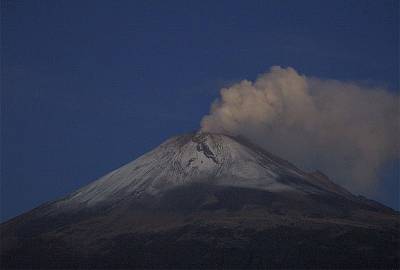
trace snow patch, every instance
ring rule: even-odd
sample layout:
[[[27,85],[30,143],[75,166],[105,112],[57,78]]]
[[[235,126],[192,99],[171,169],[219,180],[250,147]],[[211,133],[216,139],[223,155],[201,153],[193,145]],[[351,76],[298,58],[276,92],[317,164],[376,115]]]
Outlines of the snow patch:
[[[169,139],[153,150],[120,168],[102,177],[96,181],[82,188],[64,200],[59,202],[59,206],[68,205],[84,204],[90,206],[102,202],[126,196],[139,197],[145,194],[155,195],[173,187],[193,182],[211,181],[216,184],[262,189],[272,191],[289,190],[302,192],[307,187],[299,187],[278,181],[283,176],[290,176],[300,178],[305,178],[306,174],[279,159],[275,158],[268,153],[244,144],[235,138],[223,135],[198,132],[193,134],[179,136]]]

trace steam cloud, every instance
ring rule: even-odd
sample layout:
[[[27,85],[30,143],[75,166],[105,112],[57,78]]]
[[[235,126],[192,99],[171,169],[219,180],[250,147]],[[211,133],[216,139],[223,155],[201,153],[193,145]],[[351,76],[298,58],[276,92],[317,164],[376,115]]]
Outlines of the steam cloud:
[[[366,87],[355,83],[319,79],[300,75],[295,69],[274,66],[254,82],[244,80],[220,91],[221,97],[212,104],[210,114],[204,117],[201,122],[202,131],[205,131],[244,136],[270,151],[287,159],[308,170],[319,169],[325,172],[335,181],[354,191],[363,192],[370,190],[377,182],[377,172],[384,162],[399,156],[399,97],[381,88]]]

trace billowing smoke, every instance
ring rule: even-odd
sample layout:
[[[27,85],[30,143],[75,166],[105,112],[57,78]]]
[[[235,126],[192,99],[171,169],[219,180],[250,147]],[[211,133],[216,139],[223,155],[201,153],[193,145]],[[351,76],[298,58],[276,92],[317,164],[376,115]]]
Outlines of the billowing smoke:
[[[398,157],[399,149],[399,97],[381,88],[366,87],[354,83],[312,78],[301,75],[292,68],[283,68],[274,66],[254,82],[244,80],[220,91],[221,97],[212,104],[210,114],[204,117],[201,122],[202,130],[213,132],[244,136],[262,146],[269,151],[295,163],[306,170],[318,169],[323,171],[335,181],[356,192],[363,192],[374,187],[377,181],[377,173],[384,162]]]

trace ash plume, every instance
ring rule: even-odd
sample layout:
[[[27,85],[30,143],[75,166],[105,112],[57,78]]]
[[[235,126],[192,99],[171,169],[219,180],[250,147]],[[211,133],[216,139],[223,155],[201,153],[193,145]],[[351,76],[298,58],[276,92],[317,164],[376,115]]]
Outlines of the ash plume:
[[[261,75],[253,82],[244,80],[220,91],[220,98],[213,102],[209,115],[204,116],[201,122],[202,131],[214,132],[244,136],[270,151],[287,159],[309,170],[318,169],[324,171],[336,181],[353,191],[364,192],[372,189],[378,181],[377,173],[385,162],[399,156],[399,96],[391,93],[384,88],[365,86],[357,83],[315,78],[302,75],[292,68],[282,68],[274,65],[267,73]]]

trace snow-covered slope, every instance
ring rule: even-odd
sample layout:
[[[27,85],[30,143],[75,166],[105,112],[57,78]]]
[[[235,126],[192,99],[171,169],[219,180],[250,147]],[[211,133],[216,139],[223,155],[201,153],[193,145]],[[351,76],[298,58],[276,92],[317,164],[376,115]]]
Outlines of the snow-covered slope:
[[[308,193],[324,192],[328,191],[346,195],[346,190],[336,189],[336,185],[326,179],[318,178],[311,174],[304,173],[291,164],[270,154],[258,147],[253,145],[242,139],[219,134],[197,132],[197,133],[178,136],[169,139],[153,150],[130,163],[110,173],[72,194],[65,199],[58,202],[57,206],[83,204],[90,206],[101,202],[110,201],[128,196],[132,198],[139,198],[144,195],[155,195],[172,188],[182,185],[196,182],[261,189],[275,192],[284,191],[290,191]]]

